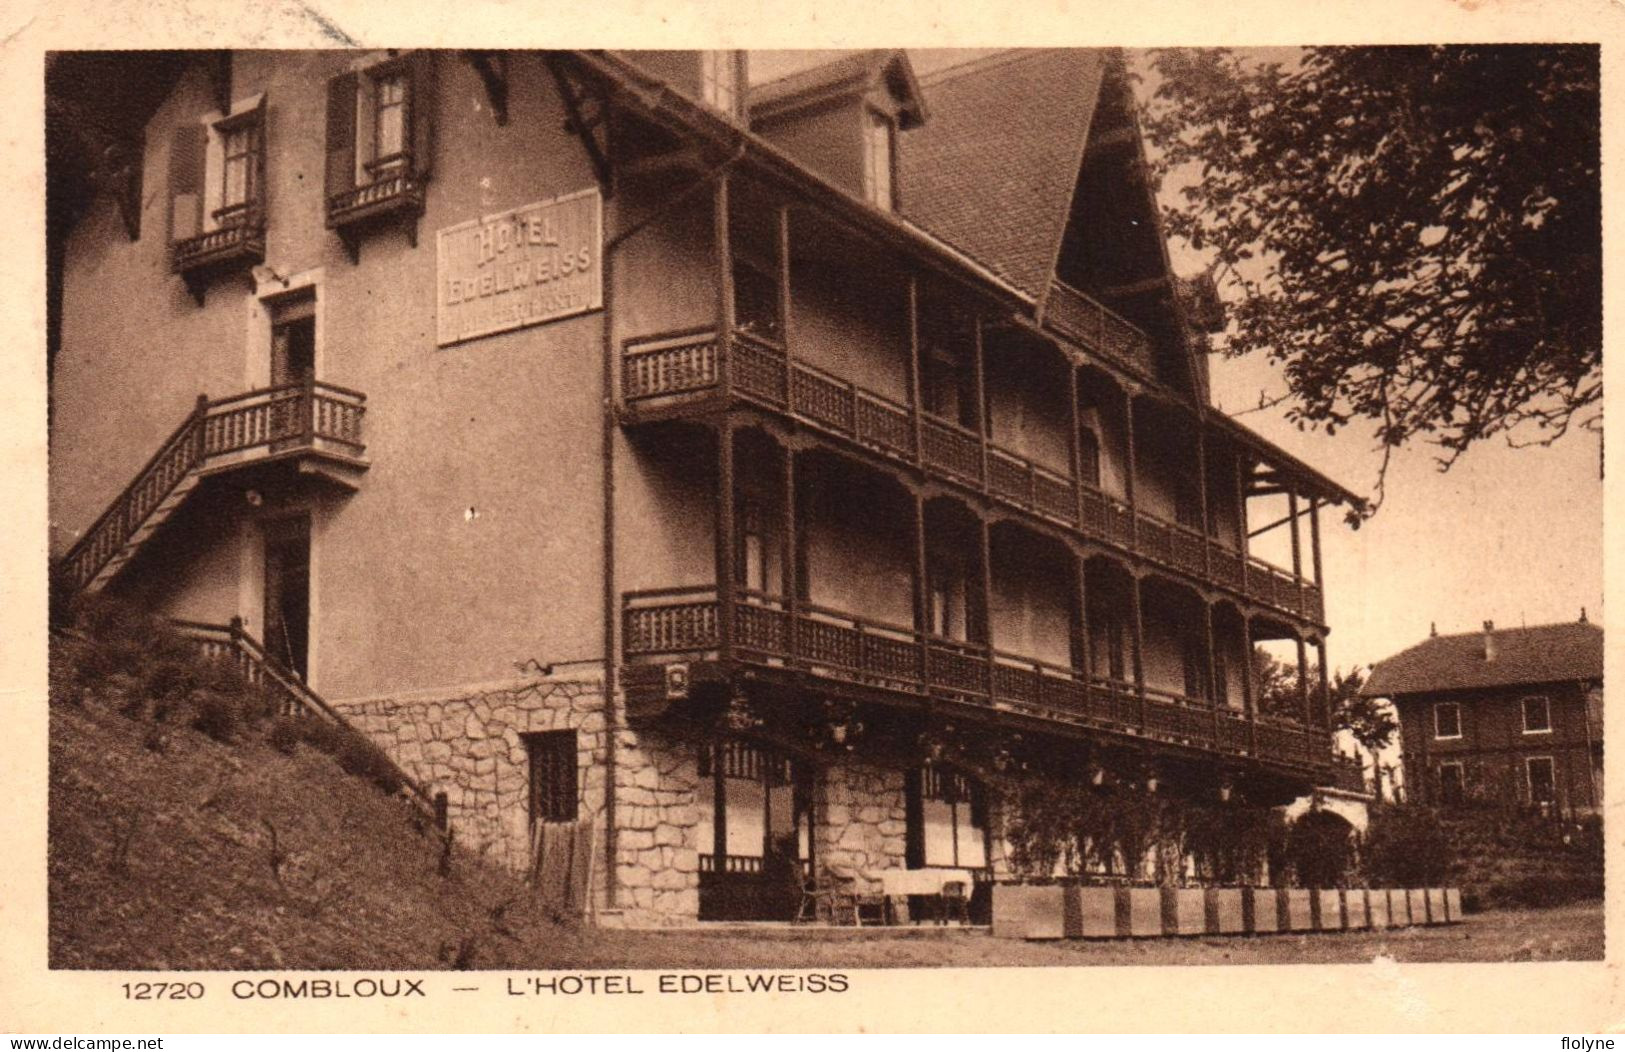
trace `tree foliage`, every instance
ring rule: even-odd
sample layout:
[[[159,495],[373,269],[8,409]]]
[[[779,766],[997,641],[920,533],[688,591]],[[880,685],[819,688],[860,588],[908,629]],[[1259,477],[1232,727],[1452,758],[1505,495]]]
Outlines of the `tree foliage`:
[[[1335,729],[1350,731],[1361,746],[1374,754],[1390,744],[1398,728],[1398,722],[1391,707],[1385,702],[1361,694],[1366,674],[1357,667],[1345,672],[1337,670],[1330,675],[1327,687],[1332,724]],[[1278,661],[1265,649],[1255,646],[1253,653],[1254,683],[1260,710],[1267,714],[1301,718],[1303,714],[1298,688],[1298,673],[1296,668]],[[1310,665],[1308,695],[1312,711],[1318,710],[1320,688],[1318,666]]]
[[[1332,433],[1358,419],[1372,421],[1385,454],[1415,438],[1433,444],[1445,470],[1475,441],[1502,433],[1513,444],[1550,443],[1575,425],[1601,426],[1601,239],[1599,50],[1589,45],[1310,47],[1285,64],[1223,49],[1163,50],[1150,54],[1157,83],[1146,111],[1146,128],[1160,155],[1159,169],[1193,175],[1167,219],[1169,231],[1211,257],[1216,276],[1232,302],[1226,354],[1264,353],[1283,367],[1291,419]]]

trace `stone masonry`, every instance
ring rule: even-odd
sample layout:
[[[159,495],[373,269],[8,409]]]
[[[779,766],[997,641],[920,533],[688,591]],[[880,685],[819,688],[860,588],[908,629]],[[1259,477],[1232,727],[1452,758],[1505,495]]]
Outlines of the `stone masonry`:
[[[548,677],[332,703],[431,793],[446,793],[449,821],[461,845],[514,869],[524,871],[530,862],[528,756],[521,734],[572,729],[577,732],[580,818],[595,828],[594,901],[600,912],[606,907],[604,871],[607,729],[600,678]],[[617,871],[619,920],[642,925],[692,922],[698,913],[698,815],[695,808],[696,750],[651,734],[620,730],[616,737]]]
[[[861,893],[879,893],[881,871],[905,866],[906,820],[903,772],[848,761],[825,769],[815,787],[814,851],[821,866],[856,876]]]

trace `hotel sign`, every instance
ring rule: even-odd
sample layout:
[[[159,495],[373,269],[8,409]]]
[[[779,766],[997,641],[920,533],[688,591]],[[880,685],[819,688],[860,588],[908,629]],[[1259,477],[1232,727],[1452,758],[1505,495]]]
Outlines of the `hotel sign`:
[[[594,188],[438,230],[437,299],[438,346],[444,346],[602,308],[601,203],[598,190]]]

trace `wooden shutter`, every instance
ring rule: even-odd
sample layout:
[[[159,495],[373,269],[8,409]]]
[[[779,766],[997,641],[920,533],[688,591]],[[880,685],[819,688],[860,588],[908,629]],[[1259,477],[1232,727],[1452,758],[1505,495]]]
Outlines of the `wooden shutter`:
[[[428,49],[413,51],[408,57],[408,91],[407,108],[413,172],[418,179],[428,178],[432,168],[434,148],[434,126],[439,94],[435,51]]]
[[[169,236],[172,242],[196,236],[202,229],[203,189],[207,135],[205,127],[200,123],[178,125],[173,132],[170,152],[168,181],[170,198]]]
[[[355,187],[356,139],[355,121],[358,92],[358,74],[349,72],[330,79],[328,85],[327,110],[325,190],[328,199]]]

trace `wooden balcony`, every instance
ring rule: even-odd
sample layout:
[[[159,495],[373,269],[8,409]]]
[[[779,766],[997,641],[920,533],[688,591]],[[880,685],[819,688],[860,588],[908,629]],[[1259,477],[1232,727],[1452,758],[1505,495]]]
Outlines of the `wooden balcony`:
[[[1247,559],[1202,533],[1133,509],[1121,500],[983,439],[977,432],[922,413],[917,432],[912,408],[807,364],[791,361],[781,347],[741,331],[724,344],[711,329],[668,333],[627,343],[622,360],[622,394],[629,422],[714,410],[743,403],[790,417],[827,435],[973,491],[1002,504],[1203,583],[1211,583],[1296,618],[1324,625],[1324,599],[1316,585],[1257,559]]]
[[[344,478],[366,467],[361,432],[365,395],[308,378],[303,382],[258,390],[214,401],[201,397],[193,410],[64,557],[64,568],[76,588],[83,588],[108,577],[133,555],[135,548],[167,518],[202,477],[224,473],[243,466],[288,457],[329,462],[345,472]]]
[[[1155,369],[1150,340],[1142,331],[1084,293],[1058,281],[1053,285],[1045,306],[1044,325],[1051,331],[1108,359],[1144,378],[1155,378]]]
[[[631,592],[623,597],[623,655],[629,666],[722,660],[723,628],[728,627],[729,659],[769,674],[795,674],[941,704],[951,704],[1152,741],[1218,755],[1248,758],[1305,772],[1325,773],[1333,761],[1326,732],[1292,721],[1246,714],[1202,701],[1041,661],[809,604],[797,604],[792,612],[780,598],[741,590],[732,603],[720,603],[713,587]]]

